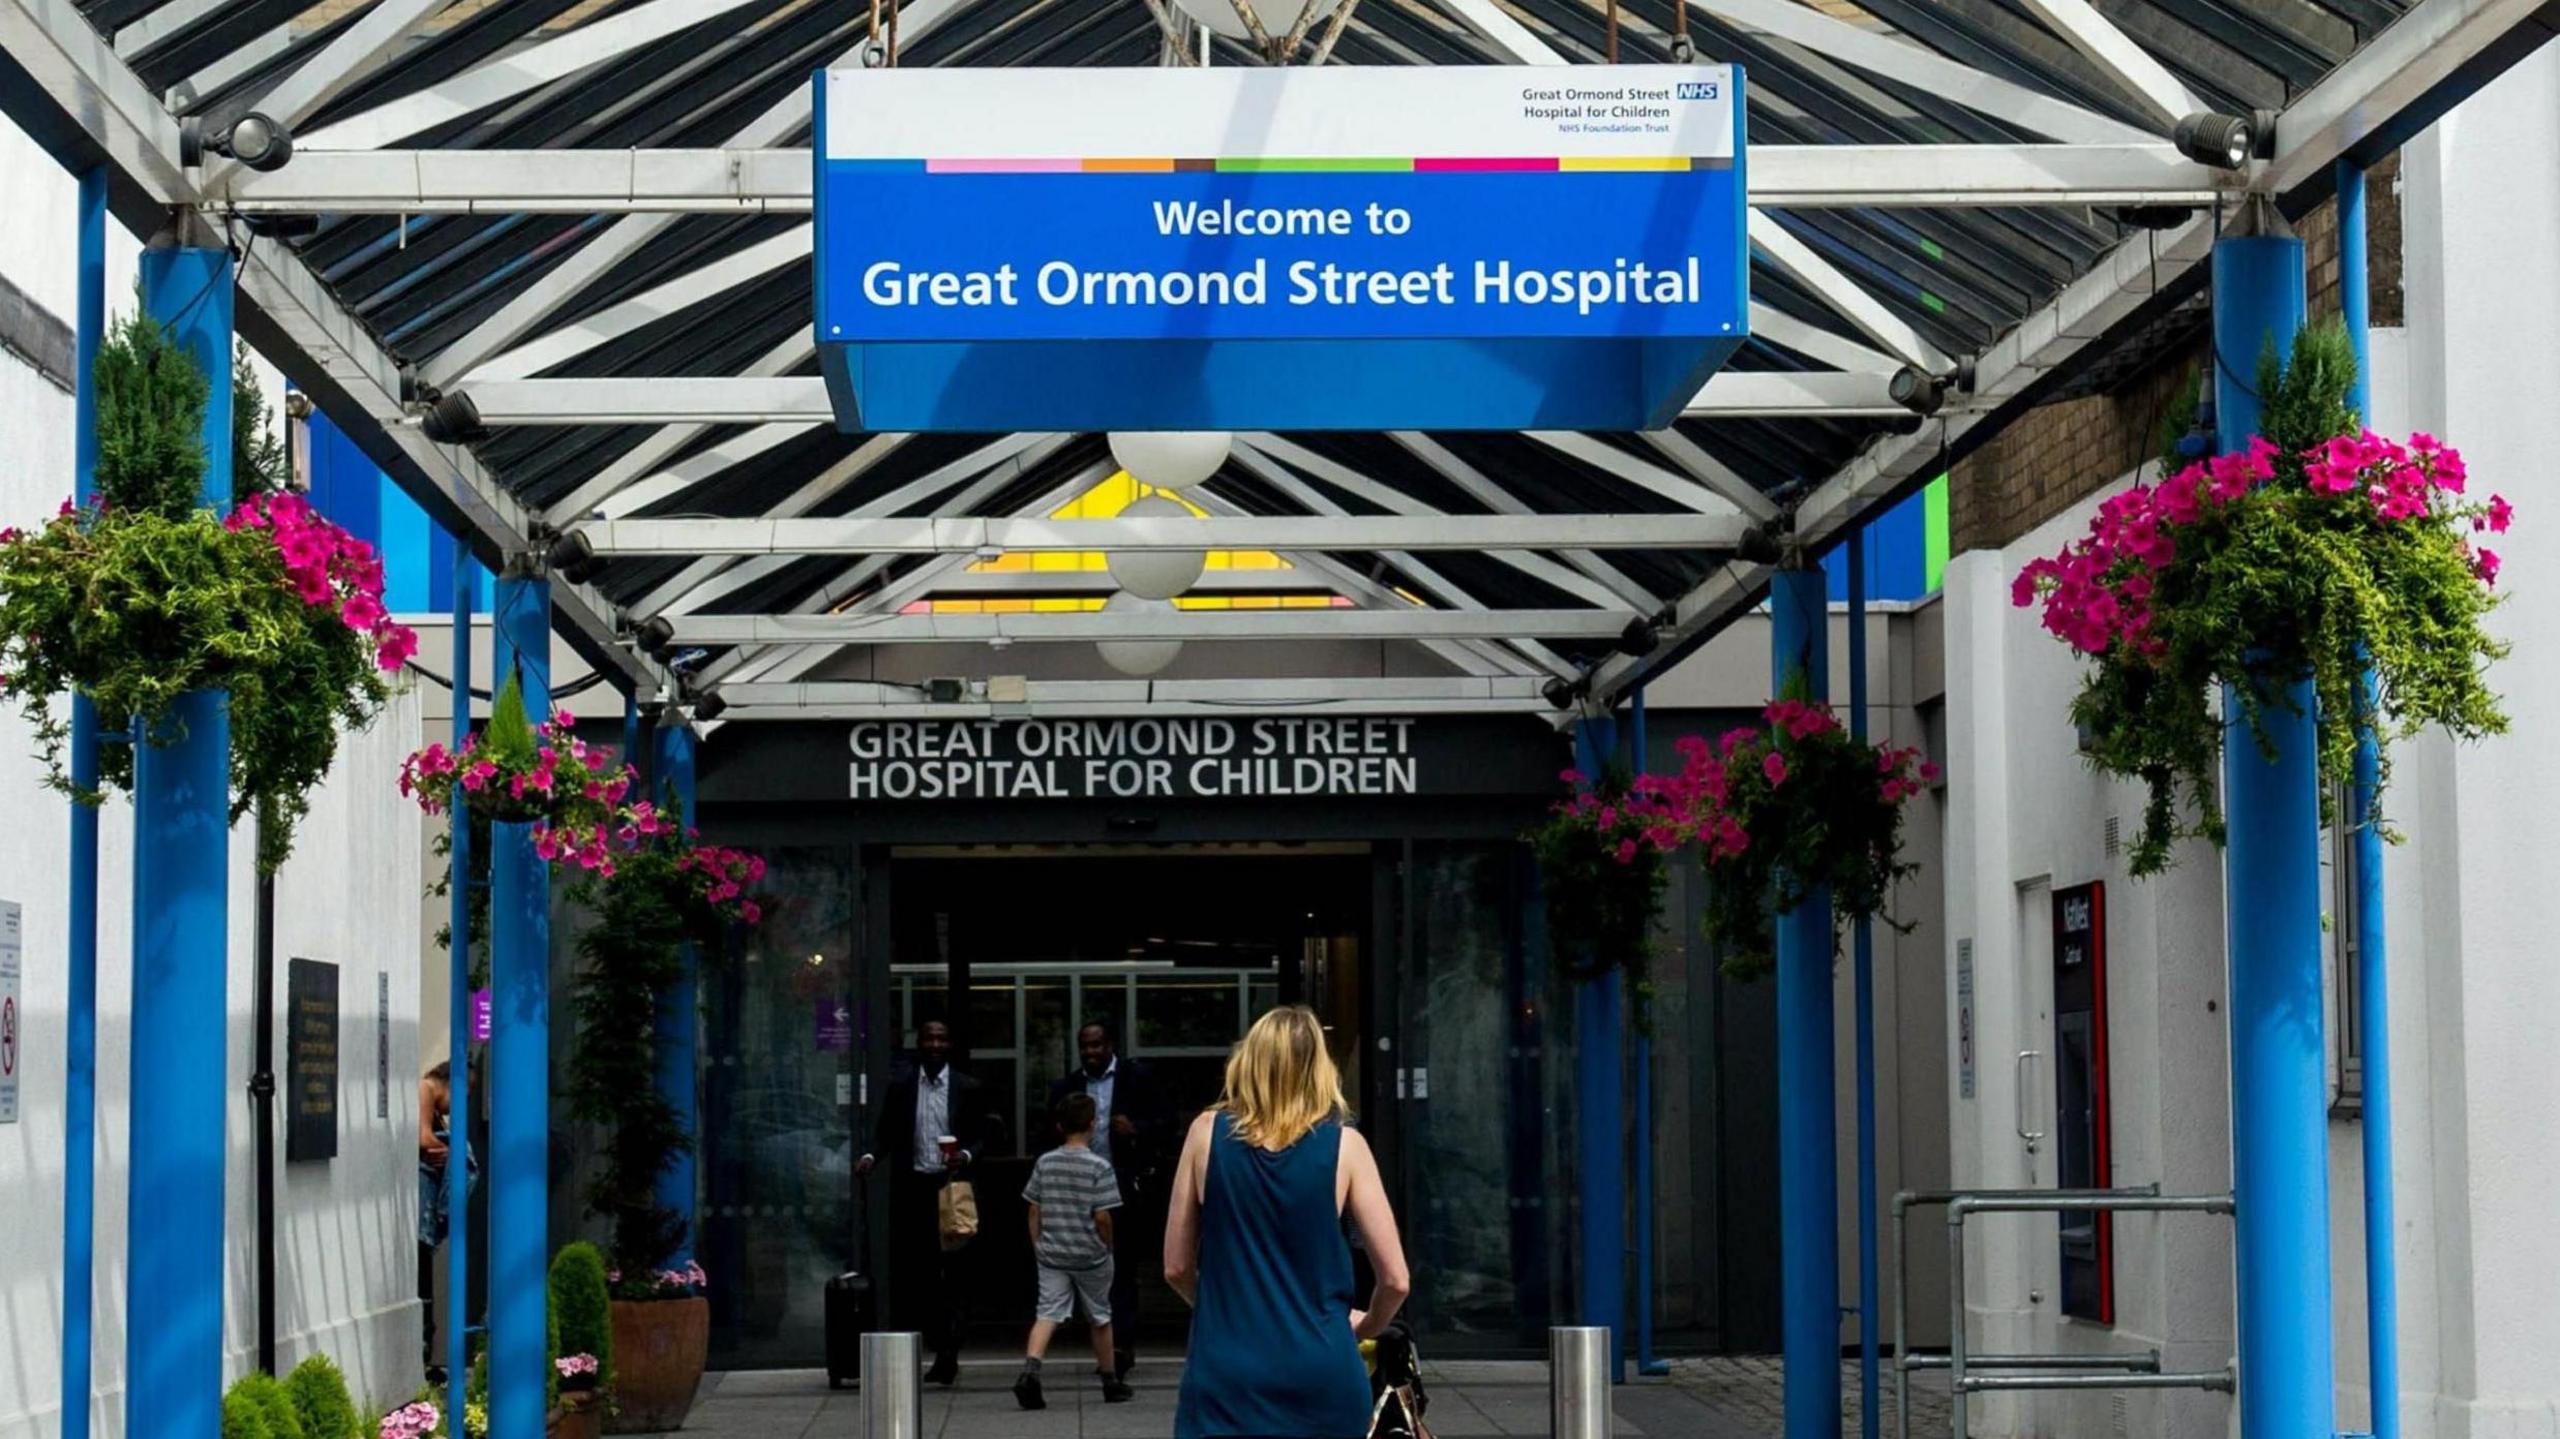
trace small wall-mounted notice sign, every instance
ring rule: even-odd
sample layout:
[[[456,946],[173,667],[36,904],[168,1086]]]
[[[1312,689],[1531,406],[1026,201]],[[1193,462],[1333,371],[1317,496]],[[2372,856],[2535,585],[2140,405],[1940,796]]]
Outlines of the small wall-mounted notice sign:
[[[1748,332],[1742,74],[1729,66],[1340,68],[942,69],[826,71],[817,78],[816,333],[840,424],[849,430],[1338,429],[1634,429],[1667,425]]]
[[[325,1161],[336,1155],[340,1036],[338,965],[295,957],[288,966],[286,1025],[288,1062],[286,1126],[286,1158],[289,1163]]]

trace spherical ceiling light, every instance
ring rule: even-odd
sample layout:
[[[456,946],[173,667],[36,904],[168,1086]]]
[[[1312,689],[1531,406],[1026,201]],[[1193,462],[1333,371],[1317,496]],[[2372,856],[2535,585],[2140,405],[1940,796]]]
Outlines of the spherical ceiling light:
[[[1138,481],[1162,489],[1182,489],[1213,476],[1229,455],[1232,439],[1226,432],[1192,431],[1188,432],[1114,432],[1107,439],[1114,461]]]
[[[1109,572],[1122,591],[1149,600],[1171,600],[1191,588],[1203,575],[1207,556],[1205,550],[1149,550],[1111,551],[1106,558]],[[1135,500],[1121,510],[1120,519],[1191,519],[1190,509],[1168,497],[1151,495]]]
[[[1169,667],[1180,656],[1183,646],[1180,640],[1107,640],[1097,642],[1096,648],[1104,662],[1116,671],[1131,677],[1142,678],[1154,675]],[[1107,614],[1172,614],[1175,608],[1169,601],[1149,599],[1124,592],[1110,596],[1101,609]]]
[[[1179,9],[1217,34],[1235,40],[1246,40],[1250,36],[1237,14],[1231,0],[1176,0]],[[1292,29],[1311,0],[1257,0],[1254,9],[1266,32],[1276,39],[1285,35]]]

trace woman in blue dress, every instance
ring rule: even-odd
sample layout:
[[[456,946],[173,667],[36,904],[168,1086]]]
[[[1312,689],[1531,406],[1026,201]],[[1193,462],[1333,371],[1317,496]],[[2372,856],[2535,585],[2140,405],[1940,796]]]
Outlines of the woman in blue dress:
[[[1362,1136],[1346,1127],[1342,1086],[1315,1015],[1301,1005],[1262,1015],[1228,1061],[1221,1102],[1191,1126],[1174,1180],[1165,1246],[1166,1279],[1196,1310],[1175,1425],[1176,1439],[1365,1439],[1374,1413],[1360,1343],[1384,1332],[1410,1291],[1407,1264],[1374,1156]],[[1359,1233],[1376,1278],[1365,1308],[1355,1307],[1345,1216]]]

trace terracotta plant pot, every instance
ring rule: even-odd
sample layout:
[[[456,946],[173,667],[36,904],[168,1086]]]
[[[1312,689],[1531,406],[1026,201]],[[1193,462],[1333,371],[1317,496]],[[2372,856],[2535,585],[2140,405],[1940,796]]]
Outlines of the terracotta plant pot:
[[[615,1405],[604,1427],[610,1433],[654,1433],[680,1429],[693,1402],[707,1362],[708,1308],[706,1299],[697,1296],[684,1299],[640,1302],[616,1300],[611,1304]]]
[[[547,1439],[601,1439],[605,1409],[594,1394],[572,1396],[564,1394],[562,1407],[551,1412],[546,1429]]]

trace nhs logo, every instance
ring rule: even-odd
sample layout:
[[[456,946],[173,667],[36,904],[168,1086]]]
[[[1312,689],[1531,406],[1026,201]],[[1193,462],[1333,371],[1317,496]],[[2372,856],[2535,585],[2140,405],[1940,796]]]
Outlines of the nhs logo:
[[[1712,81],[1681,82],[1676,85],[1676,98],[1680,100],[1705,100],[1712,101],[1720,98],[1720,83]]]

